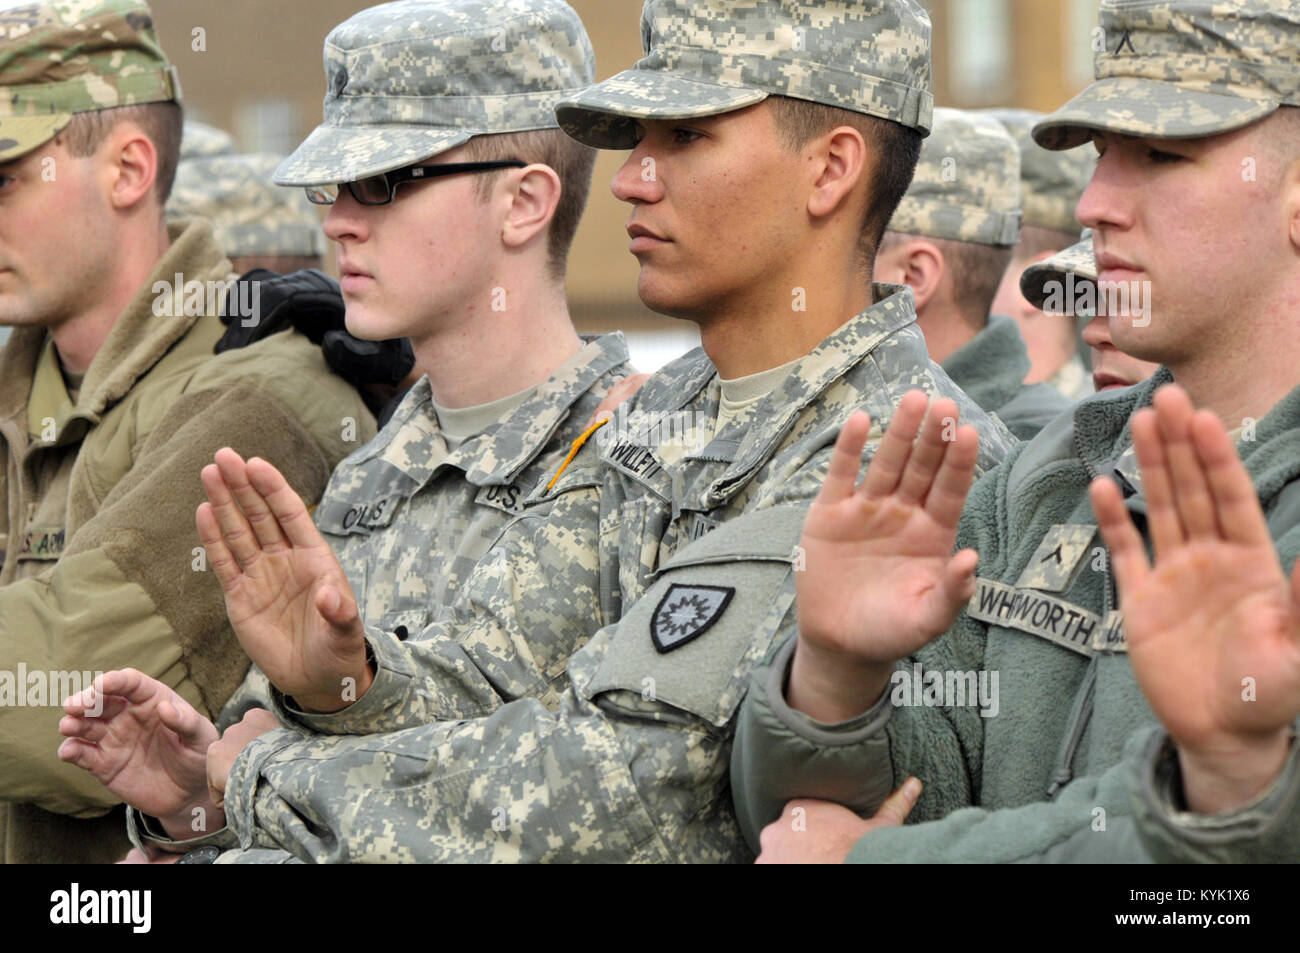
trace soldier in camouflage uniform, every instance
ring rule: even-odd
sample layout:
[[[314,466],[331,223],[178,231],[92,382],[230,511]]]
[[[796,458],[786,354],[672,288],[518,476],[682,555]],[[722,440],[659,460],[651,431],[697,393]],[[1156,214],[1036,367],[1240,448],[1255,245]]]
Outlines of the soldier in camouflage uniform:
[[[241,275],[257,267],[281,273],[321,267],[325,241],[321,226],[310,202],[300,191],[282,188],[272,184],[271,177],[283,158],[265,154],[199,156],[181,159],[166,212],[169,222],[201,216],[212,223],[216,239],[231,260],[232,267]]]
[[[180,155],[182,162],[192,159],[219,156],[227,156],[236,154],[237,150],[234,138],[226,131],[192,119],[187,119],[184,124]]]
[[[1098,392],[1131,386],[1150,378],[1159,368],[1158,363],[1140,360],[1117,349],[1113,341],[1105,314],[1097,314],[1097,273],[1091,229],[1085,229],[1078,243],[1025,269],[1020,278],[1021,295],[1036,308],[1050,315],[1055,314],[1078,320],[1083,327],[1083,341],[1091,348],[1092,390]]]
[[[741,822],[771,860],[974,862],[1293,862],[1300,853],[1300,571],[1300,343],[1291,328],[1300,283],[1300,9],[1290,0],[1103,2],[1095,84],[1034,128],[1046,148],[1071,148],[1094,136],[1101,161],[1078,207],[1081,221],[1094,229],[1099,282],[1146,280],[1153,306],[1140,317],[1106,306],[1110,332],[1125,351],[1167,363],[1142,385],[1087,397],[973,486],[960,518],[911,523],[916,507],[885,492],[864,501],[842,483],[821,500],[834,537],[811,519],[804,532],[809,571],[800,577],[798,633],[755,678],[740,718],[732,775]],[[793,831],[780,806],[790,797],[833,799],[867,815],[909,774],[926,786],[907,827],[884,827],[837,805],[801,799],[803,832]],[[976,674],[987,687],[1000,674],[1000,711],[976,709],[964,688]],[[928,605],[878,581],[908,577],[917,592],[931,592],[939,569],[948,590]],[[912,498],[930,487],[925,475],[903,474]],[[892,525],[871,533],[876,506],[888,514]],[[839,645],[834,671],[821,664],[826,645]],[[879,487],[874,464],[864,482]]]
[[[447,345],[428,340],[442,316],[408,315],[367,287],[343,290],[349,310],[360,307],[364,322],[408,322],[423,375],[377,437],[338,465],[312,517],[345,576],[364,623],[391,632],[418,633],[454,598],[470,571],[532,491],[554,474],[608,391],[629,370],[623,335],[612,333],[584,343],[575,335],[565,308],[553,314],[549,302],[564,300],[545,232],[535,241],[530,260],[544,294],[529,295],[530,272],[496,263],[492,275],[509,289],[521,321],[507,332],[509,315],[483,308],[468,325],[483,343],[504,335],[529,359],[526,368],[509,365],[510,349],[503,342],[481,356],[470,380],[450,378]],[[279,178],[320,185],[448,154],[469,136],[494,138],[532,129],[552,133],[563,149],[594,155],[557,131],[554,104],[592,82],[594,57],[580,21],[566,4],[552,0],[409,0],[363,11],[337,27],[326,41],[327,78],[336,94],[349,79],[361,90],[387,92],[393,99],[370,98],[364,112],[336,95],[326,105],[326,123],[280,166]],[[351,220],[364,213],[347,197],[337,200],[325,227],[342,247],[345,275],[353,262],[381,265],[373,242],[401,226],[384,208],[371,209],[366,242]],[[225,728],[269,700],[265,679],[255,668],[216,722]],[[429,271],[412,277],[431,286],[427,300],[449,299],[463,307],[476,290],[455,284],[456,276]],[[397,94],[420,95],[428,120],[395,130],[378,124],[392,108],[411,108]],[[495,397],[469,406],[442,406],[435,391],[450,383]],[[370,168],[340,165],[341,142],[364,145]],[[129,694],[137,703],[158,685],[133,677]],[[404,185],[394,201],[411,201],[418,188],[433,191],[449,184]],[[464,69],[447,70],[446,57],[475,49]],[[296,188],[276,198],[279,208],[307,199]],[[247,201],[250,183],[232,183],[226,195]],[[418,225],[433,234],[445,222],[429,213]],[[244,156],[206,160],[247,170]],[[417,75],[402,75],[394,62],[421,63]],[[499,39],[518,54],[504,59],[491,44]],[[388,56],[361,61],[382,42]],[[521,646],[519,663],[527,668],[535,654]],[[277,238],[259,233],[254,224],[247,236],[257,242]],[[494,254],[503,259],[514,249],[499,243]],[[579,210],[592,167],[588,161],[584,173]],[[522,373],[542,374],[530,388]]]
[[[957,432],[972,465],[989,468],[1011,440],[929,361],[906,288],[864,285],[853,272],[869,274],[870,252],[909,180],[914,157],[885,186],[864,176],[867,143],[894,135],[913,155],[930,118],[928,17],[908,0],[730,3],[698,0],[650,0],[643,11],[644,60],[558,107],[561,126],[586,143],[634,150],[614,182],[615,193],[634,204],[633,250],[642,261],[642,298],[700,321],[705,345],[652,376],[629,413],[618,415],[531,499],[434,624],[404,640],[376,626],[337,627],[330,637],[356,650],[341,676],[366,689],[354,705],[340,706],[335,672],[314,681],[275,656],[277,646],[296,644],[315,655],[320,635],[247,625],[246,640],[277,685],[276,710],[293,728],[266,732],[239,752],[224,783],[230,828],[208,839],[242,847],[283,847],[305,860],[735,861],[748,857],[730,810],[726,771],[733,718],[748,676],[791,606],[798,530],[842,423],[860,406],[885,421],[910,387],[941,397],[934,412],[975,422]],[[767,281],[757,296],[695,299],[699,284],[673,280],[712,252]],[[805,104],[832,110],[825,130],[798,147],[781,140],[774,115]],[[723,206],[745,217],[752,261],[737,257],[709,232]],[[726,190],[776,195],[805,190],[810,212],[783,204],[756,216]],[[282,526],[294,527],[299,511],[269,478],[260,485]],[[718,317],[740,308],[746,334],[718,338]],[[218,515],[231,544],[244,518],[232,505]],[[832,200],[803,174],[813,165],[826,171]],[[798,287],[809,296],[804,313],[790,303]]]
[[[1015,318],[1026,344],[1032,368],[1027,383],[1045,382],[1073,402],[1092,392],[1088,377],[1088,348],[1079,342],[1075,322],[1047,315],[1019,293],[1019,277],[1028,266],[1072,245],[1080,227],[1074,212],[1096,164],[1095,150],[1086,145],[1062,151],[1045,150],[1032,139],[1032,128],[1044,115],[1029,110],[997,109],[980,111],[998,120],[1018,142],[1021,159],[1021,195],[1023,214],[1021,238],[993,305],[992,311]]]
[[[297,335],[273,335],[236,355],[213,354],[224,328],[217,316],[233,275],[206,222],[167,227],[163,213],[183,127],[179,85],[155,34],[149,6],[130,0],[7,4],[0,12],[0,173],[3,189],[0,321],[17,327],[0,356],[0,801],[0,858],[7,862],[118,860],[128,849],[119,800],[56,757],[61,699],[95,672],[135,665],[204,713],[218,713],[249,667],[226,622],[219,585],[202,561],[193,515],[203,496],[193,476],[222,446],[285,460],[292,484],[315,503],[334,465],[372,436],[375,424],[352,387],[329,371],[316,348]],[[24,669],[44,675],[41,696],[13,697]]]
[[[997,414],[1015,436],[1027,440],[1069,405],[1059,393],[1042,384],[1024,384],[1031,365],[1015,321],[988,311],[1020,233],[1019,155],[1015,143],[998,122],[977,114],[942,108],[935,110],[934,127],[923,148],[914,180],[890,223],[875,262],[875,280],[908,283],[917,298],[918,327],[923,331],[931,357],[984,411]]]

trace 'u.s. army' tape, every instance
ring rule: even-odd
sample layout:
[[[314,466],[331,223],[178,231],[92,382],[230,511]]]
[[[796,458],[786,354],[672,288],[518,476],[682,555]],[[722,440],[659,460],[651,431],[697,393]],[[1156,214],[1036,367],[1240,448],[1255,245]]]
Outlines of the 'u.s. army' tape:
[[[1103,617],[1044,592],[1010,586],[987,578],[978,578],[975,593],[967,607],[969,617],[988,623],[1013,628],[1038,636],[1086,657],[1098,652],[1126,652],[1127,646],[1120,611],[1112,611]]]

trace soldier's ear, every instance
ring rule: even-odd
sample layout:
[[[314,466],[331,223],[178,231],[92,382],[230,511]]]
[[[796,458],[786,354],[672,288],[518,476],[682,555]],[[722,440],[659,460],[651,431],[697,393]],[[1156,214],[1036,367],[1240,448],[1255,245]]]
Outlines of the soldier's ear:
[[[132,208],[151,194],[157,176],[158,156],[156,146],[140,127],[131,121],[121,121],[108,135],[101,147],[102,169],[108,181],[110,203],[115,209],[124,210]]]
[[[535,163],[520,170],[509,170],[502,177],[504,187],[510,190],[511,202],[502,225],[502,241],[510,248],[521,247],[546,230],[553,218],[561,197],[562,187],[558,174],[548,165]]]
[[[1283,191],[1284,208],[1286,212],[1289,231],[1289,238],[1294,251],[1300,252],[1300,157],[1293,160],[1284,178]]]
[[[907,242],[905,246],[904,269],[904,281],[913,291],[918,312],[922,309],[934,298],[944,279],[947,265],[941,249],[934,243],[924,239],[916,239]]]
[[[814,177],[808,201],[808,212],[815,218],[821,219],[852,203],[854,194],[859,191],[859,186],[871,172],[867,146],[861,132],[849,126],[841,126],[812,141],[806,148],[812,151],[816,161],[811,165]]]

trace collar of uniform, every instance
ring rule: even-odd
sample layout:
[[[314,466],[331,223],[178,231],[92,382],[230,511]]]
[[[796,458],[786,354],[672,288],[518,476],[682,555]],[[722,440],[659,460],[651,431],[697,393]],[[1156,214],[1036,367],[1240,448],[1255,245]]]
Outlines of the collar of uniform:
[[[154,314],[155,284],[165,282],[170,289],[179,273],[188,281],[223,281],[230,276],[230,264],[214,240],[210,224],[197,220],[168,227],[172,242],[134,298],[118,318],[85,373],[75,411],[69,421],[81,418],[95,424],[101,415],[127,393],[203,315],[160,317]],[[0,352],[0,417],[13,418],[26,406],[47,332],[43,327],[16,328],[8,344]]]
[[[866,358],[884,341],[916,321],[914,297],[909,287],[874,283],[873,288],[877,302],[842,325],[793,366],[788,376],[761,400],[753,411],[738,453],[729,467],[711,486],[705,499],[705,505],[715,506],[725,501],[771,454],[771,447],[784,438],[800,413],[833,383]]]
[[[49,445],[58,445],[69,429],[67,425],[73,414],[75,408],[64,381],[52,338],[47,335],[41,347],[39,357],[31,378],[32,382],[27,404],[27,430],[32,443],[43,443],[42,436],[46,421],[54,423],[55,438]]]
[[[23,432],[27,432],[26,408],[47,333],[45,327],[16,327],[5,345],[0,348],[0,417],[7,420],[13,420]]]
[[[471,482],[479,486],[508,484],[543,451],[566,418],[571,408],[601,377],[629,360],[627,344],[622,332],[613,332],[588,340],[582,350],[539,386],[534,394],[505,420],[466,441],[456,452],[467,464],[466,475]]]
[[[993,314],[984,328],[965,345],[952,354],[941,366],[951,379],[986,412],[994,413],[1018,395],[1031,368],[1026,347],[1015,322],[1009,317]]]
[[[1150,405],[1155,390],[1174,379],[1168,368],[1160,367],[1152,378],[1133,387],[1114,392],[1103,392],[1084,399],[1077,405],[1074,416],[1076,451],[1097,473],[1108,473],[1110,468],[1120,469],[1127,479],[1133,468],[1126,458],[1132,444],[1130,422],[1133,412]],[[1237,442],[1237,450],[1266,509],[1283,489],[1300,479],[1300,387],[1296,387],[1261,419],[1253,423],[1251,437],[1243,434]]]
[[[355,458],[355,463],[382,454],[385,460],[422,485],[443,465],[451,464],[462,468],[468,481],[477,486],[509,484],[546,447],[573,404],[605,374],[628,361],[627,345],[621,331],[592,338],[581,350],[538,387],[533,395],[502,421],[467,439],[456,451],[444,455],[431,453],[431,446],[415,447],[440,434],[428,376],[424,376],[411,388],[368,452]]]
[[[96,418],[130,391],[138,379],[150,370],[200,319],[218,321],[216,313],[208,315],[206,306],[208,282],[224,282],[232,277],[230,263],[216,242],[209,222],[197,219],[167,226],[171,245],[158,262],[150,276],[116,322],[85,373],[77,411]],[[185,286],[195,281],[203,286],[205,305],[200,314],[165,316],[155,315],[155,303],[161,297],[153,288],[165,283],[169,296],[179,274]]]
[[[1155,390],[1160,386],[1173,380],[1172,374],[1161,366],[1151,378],[1129,388],[1092,395],[1076,405],[1073,417],[1076,452],[1094,473],[1107,473],[1132,443],[1129,422],[1133,413],[1150,404]]]

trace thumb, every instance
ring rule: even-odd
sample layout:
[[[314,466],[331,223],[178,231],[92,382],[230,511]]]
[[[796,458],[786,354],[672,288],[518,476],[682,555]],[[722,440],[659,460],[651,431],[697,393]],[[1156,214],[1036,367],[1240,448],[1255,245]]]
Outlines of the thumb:
[[[900,788],[886,799],[872,819],[880,826],[901,826],[915,805],[922,789],[922,783],[916,777],[910,777]]]
[[[357,603],[350,593],[346,593],[333,583],[326,583],[321,586],[317,593],[315,603],[317,609],[325,620],[333,627],[341,629],[351,629],[359,618]]]
[[[215,728],[195,710],[181,699],[163,700],[158,707],[159,719],[167,728],[175,732],[186,745],[200,751],[205,751],[207,747],[216,737]]]

